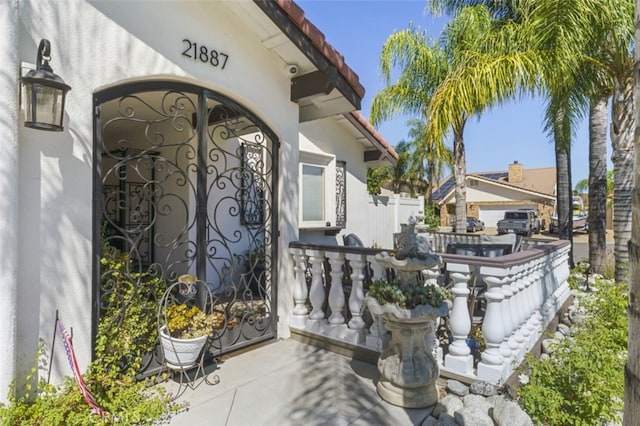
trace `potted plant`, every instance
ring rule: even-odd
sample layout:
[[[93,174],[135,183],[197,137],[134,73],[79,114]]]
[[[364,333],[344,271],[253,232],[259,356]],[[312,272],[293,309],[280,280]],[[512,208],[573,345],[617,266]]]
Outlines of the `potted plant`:
[[[223,312],[215,310],[209,313],[202,311],[207,307],[212,308],[211,297],[205,284],[197,280],[195,276],[187,274],[178,278],[178,282],[169,287],[165,293],[159,315],[159,335],[166,363],[169,367],[187,369],[195,365],[209,336],[213,334],[216,329],[222,328],[225,322],[225,316]],[[175,288],[179,287],[179,293],[186,297],[182,303],[169,303],[173,300],[169,297]],[[203,308],[196,304],[199,299]],[[206,295],[198,297],[198,292]]]

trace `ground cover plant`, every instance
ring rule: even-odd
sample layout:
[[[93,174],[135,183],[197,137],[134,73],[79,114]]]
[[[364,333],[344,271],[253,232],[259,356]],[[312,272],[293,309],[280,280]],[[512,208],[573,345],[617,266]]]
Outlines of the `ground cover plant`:
[[[165,377],[158,377],[142,380],[136,377],[148,353],[152,351],[157,337],[157,318],[155,314],[149,315],[149,311],[156,312],[157,304],[166,287],[160,275],[153,269],[138,273],[127,272],[131,264],[128,254],[120,252],[109,246],[105,246],[102,261],[103,278],[101,303],[103,307],[96,339],[96,359],[92,362],[83,378],[99,406],[109,414],[104,418],[91,412],[91,408],[84,400],[73,377],[67,377],[63,384],[55,386],[41,378],[37,384],[32,384],[37,368],[33,368],[26,380],[26,389],[10,390],[9,405],[0,405],[0,422],[3,426],[40,425],[86,425],[99,424],[138,425],[153,424],[184,408],[184,405],[175,404],[161,386],[152,386]]]
[[[628,323],[627,311],[628,301],[628,286],[598,277],[580,297],[579,305],[583,308],[584,316],[580,324],[568,338],[560,341],[554,353],[548,358],[539,360],[529,359],[527,374],[523,375],[525,384],[519,388],[519,403],[537,424],[548,425],[593,425],[620,421],[624,398],[624,367],[627,355]]]

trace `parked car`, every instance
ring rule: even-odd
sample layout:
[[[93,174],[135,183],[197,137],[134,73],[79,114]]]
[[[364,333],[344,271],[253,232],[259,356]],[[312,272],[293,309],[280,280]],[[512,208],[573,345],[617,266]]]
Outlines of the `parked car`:
[[[503,219],[497,223],[497,230],[499,235],[509,233],[514,233],[530,237],[532,233],[539,234],[540,232],[540,222],[537,213],[532,210],[522,209],[524,210],[506,211]]]
[[[482,231],[485,229],[485,225],[482,221],[477,218],[473,217],[467,217],[467,232],[471,232]]]

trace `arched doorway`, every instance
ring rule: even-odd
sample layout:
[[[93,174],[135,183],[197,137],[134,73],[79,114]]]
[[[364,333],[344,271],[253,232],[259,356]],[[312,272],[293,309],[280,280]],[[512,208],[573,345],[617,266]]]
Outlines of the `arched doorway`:
[[[170,285],[182,274],[190,273],[203,280],[231,320],[214,344],[216,353],[224,353],[275,337],[276,282],[274,254],[277,248],[277,219],[278,137],[255,114],[224,95],[195,85],[173,81],[146,81],[116,86],[94,94],[94,241],[93,332],[94,340],[103,312],[114,299],[126,307],[128,292],[119,289],[119,281],[124,280],[136,291],[152,282]],[[145,304],[143,315],[157,316],[157,306],[154,299]],[[149,371],[154,370],[154,354],[150,354],[144,368]],[[107,327],[117,327],[118,318],[113,318]]]

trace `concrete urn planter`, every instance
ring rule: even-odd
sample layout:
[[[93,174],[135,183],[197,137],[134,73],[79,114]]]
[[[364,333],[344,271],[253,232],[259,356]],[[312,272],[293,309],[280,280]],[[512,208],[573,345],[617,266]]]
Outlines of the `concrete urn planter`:
[[[377,391],[384,400],[392,404],[407,408],[423,408],[437,404],[439,395],[436,386],[436,380],[439,375],[439,368],[436,360],[433,355],[435,342],[435,322],[437,317],[447,316],[449,308],[448,304],[444,303],[437,307],[422,305],[418,306],[413,309],[404,309],[390,303],[380,305],[376,299],[367,295],[365,302],[371,314],[382,319],[386,330],[390,332],[390,338],[382,338],[382,346],[380,356],[377,364],[380,375],[377,385]]]

